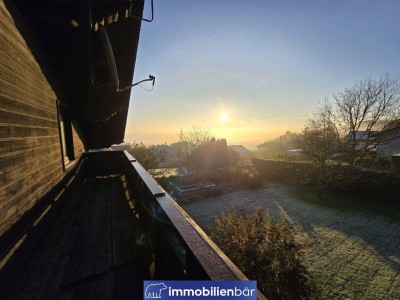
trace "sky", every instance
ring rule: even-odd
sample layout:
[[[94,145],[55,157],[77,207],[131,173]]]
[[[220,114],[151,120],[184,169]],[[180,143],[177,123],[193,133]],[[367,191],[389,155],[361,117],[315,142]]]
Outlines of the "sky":
[[[127,142],[142,141],[146,144],[172,143],[177,141],[180,130],[187,131],[194,126],[208,129],[214,137],[227,139],[228,144],[242,144],[251,148],[288,131],[301,131],[307,117],[317,105],[332,94],[369,77],[376,79],[387,73],[396,78],[400,78],[400,1],[375,0],[344,1],[256,0],[154,0],[154,22],[142,24],[134,78],[134,82],[146,78],[151,74],[156,77],[155,87],[150,93],[138,86],[132,90],[125,138]],[[146,0],[144,16],[149,16],[150,0]],[[228,120],[219,120],[222,113],[228,115]],[[144,83],[143,88],[152,88]]]

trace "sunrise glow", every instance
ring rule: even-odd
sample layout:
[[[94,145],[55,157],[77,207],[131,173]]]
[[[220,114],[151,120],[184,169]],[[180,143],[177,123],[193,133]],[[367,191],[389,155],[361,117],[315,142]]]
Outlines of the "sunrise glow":
[[[227,113],[221,113],[219,117],[220,120],[223,121],[228,121],[229,119],[229,117]]]

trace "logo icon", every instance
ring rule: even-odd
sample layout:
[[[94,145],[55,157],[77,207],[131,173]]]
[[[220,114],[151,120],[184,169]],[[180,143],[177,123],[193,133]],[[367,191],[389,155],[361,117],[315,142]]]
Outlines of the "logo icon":
[[[149,284],[145,290],[145,298],[153,299],[157,299],[161,298],[161,294],[163,290],[167,289],[167,286],[163,283],[158,283],[154,284]]]

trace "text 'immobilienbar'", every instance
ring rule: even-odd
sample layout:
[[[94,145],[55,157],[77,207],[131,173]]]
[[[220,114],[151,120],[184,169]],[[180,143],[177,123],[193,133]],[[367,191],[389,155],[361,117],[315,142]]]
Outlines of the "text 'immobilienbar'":
[[[225,299],[223,300],[232,299],[239,300],[243,299],[247,300],[251,299],[255,300],[257,297],[257,285],[256,281],[161,281],[156,281],[144,281],[144,293],[143,298],[146,299]]]

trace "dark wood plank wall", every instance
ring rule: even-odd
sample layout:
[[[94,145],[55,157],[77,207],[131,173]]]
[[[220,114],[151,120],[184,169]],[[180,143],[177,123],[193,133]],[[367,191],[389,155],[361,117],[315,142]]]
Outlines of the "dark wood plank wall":
[[[11,15],[5,6],[3,0],[0,0],[0,236],[41,198],[63,175],[56,103],[56,96],[16,26]],[[73,135],[76,160],[84,150],[78,136],[74,130]]]
[[[84,147],[78,135],[73,127],[72,128],[73,140],[74,146],[75,160],[79,159],[80,155],[85,151]]]

